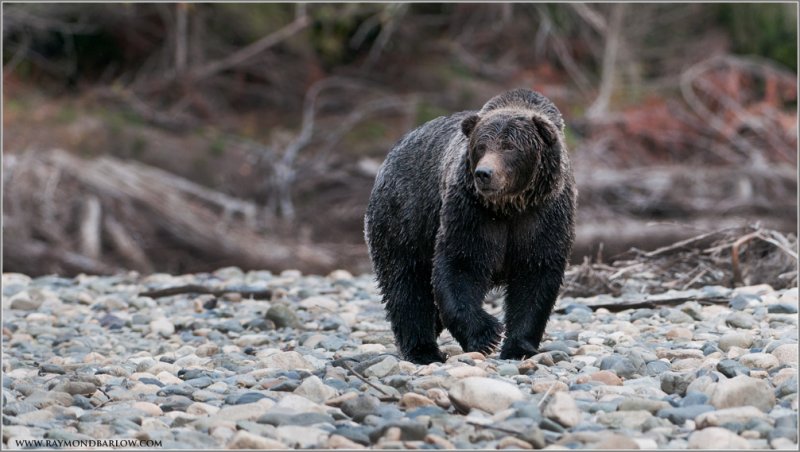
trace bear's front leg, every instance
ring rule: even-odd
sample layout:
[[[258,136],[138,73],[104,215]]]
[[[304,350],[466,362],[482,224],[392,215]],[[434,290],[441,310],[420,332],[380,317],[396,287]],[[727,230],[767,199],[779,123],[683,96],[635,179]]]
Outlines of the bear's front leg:
[[[502,338],[503,326],[496,318],[485,311],[481,307],[483,299],[489,288],[489,281],[485,281],[478,271],[442,259],[434,268],[434,292],[439,310],[440,317],[444,326],[460,344],[465,353],[475,351],[488,355],[498,347]]]
[[[537,268],[525,268],[517,267],[513,276],[509,278],[505,300],[505,312],[506,338],[500,353],[500,359],[523,359],[528,358],[538,353],[538,348],[544,333],[546,325],[556,300],[563,277],[563,268],[557,265],[553,266],[537,266]]]

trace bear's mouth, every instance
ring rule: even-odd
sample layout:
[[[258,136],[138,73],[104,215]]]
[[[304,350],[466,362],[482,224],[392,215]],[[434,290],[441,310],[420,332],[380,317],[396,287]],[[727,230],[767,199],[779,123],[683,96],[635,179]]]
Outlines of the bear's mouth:
[[[475,187],[479,194],[485,198],[490,199],[497,198],[501,196],[503,190],[489,186],[482,187],[478,184],[475,184]]]

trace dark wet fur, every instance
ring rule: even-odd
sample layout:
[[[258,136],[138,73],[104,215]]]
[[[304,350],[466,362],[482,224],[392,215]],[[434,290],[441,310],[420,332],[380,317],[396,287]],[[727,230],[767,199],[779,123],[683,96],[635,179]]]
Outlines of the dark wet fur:
[[[432,120],[404,137],[389,154],[375,182],[365,218],[365,231],[370,253],[399,350],[406,359],[420,364],[444,360],[436,341],[445,326],[466,351],[492,352],[500,343],[504,329],[506,336],[499,357],[518,360],[535,354],[560,287],[574,237],[574,217],[576,193],[563,138],[563,121],[556,107],[542,95],[528,90],[514,90],[491,99],[480,112],[468,111]],[[510,192],[489,201],[476,190],[473,177],[477,143],[482,140],[519,150],[503,155],[503,165],[511,177]],[[482,309],[482,301],[493,286],[505,286],[505,326]]]

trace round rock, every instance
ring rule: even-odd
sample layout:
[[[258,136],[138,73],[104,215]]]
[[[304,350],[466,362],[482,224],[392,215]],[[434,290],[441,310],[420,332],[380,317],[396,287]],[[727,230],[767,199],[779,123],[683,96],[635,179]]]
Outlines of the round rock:
[[[459,381],[450,388],[449,395],[451,401],[461,412],[467,412],[472,408],[477,408],[493,414],[507,408],[514,402],[524,398],[523,394],[516,386],[499,380],[477,377],[470,377]]]

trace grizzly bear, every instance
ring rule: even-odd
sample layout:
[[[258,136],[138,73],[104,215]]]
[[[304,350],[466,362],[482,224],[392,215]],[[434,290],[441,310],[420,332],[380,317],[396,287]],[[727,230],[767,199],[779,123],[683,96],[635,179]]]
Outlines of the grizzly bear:
[[[392,149],[377,174],[365,216],[365,238],[400,354],[409,361],[424,364],[446,359],[438,347],[437,338],[446,327],[465,352],[492,353],[499,345],[505,331],[500,359],[522,359],[535,355],[556,299],[574,240],[574,219],[577,195],[564,138],[564,123],[558,108],[542,94],[526,89],[516,89],[491,98],[480,111],[467,111],[431,120],[403,137]],[[504,325],[481,308],[485,296],[491,288],[505,286]]]

